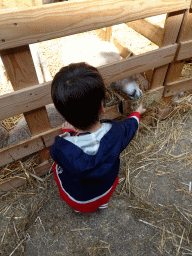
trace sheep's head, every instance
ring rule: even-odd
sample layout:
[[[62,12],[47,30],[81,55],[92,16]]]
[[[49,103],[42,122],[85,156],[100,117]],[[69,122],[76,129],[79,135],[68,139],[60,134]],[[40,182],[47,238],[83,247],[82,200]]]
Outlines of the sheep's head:
[[[128,95],[131,99],[136,99],[142,96],[143,94],[142,90],[139,87],[139,83],[137,81],[130,78],[126,78],[124,79],[119,81],[112,84],[112,87],[116,89],[118,89],[122,91]]]

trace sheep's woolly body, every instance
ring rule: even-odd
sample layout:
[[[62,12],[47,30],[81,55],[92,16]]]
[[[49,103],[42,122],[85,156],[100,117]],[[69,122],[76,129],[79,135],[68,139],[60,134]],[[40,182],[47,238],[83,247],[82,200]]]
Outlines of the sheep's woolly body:
[[[67,42],[63,44],[62,53],[62,57],[64,66],[66,66],[72,63],[85,62],[91,65],[96,67],[104,65],[120,60],[121,58],[119,54],[118,49],[111,43],[99,40],[98,39],[93,37],[94,38],[81,38],[76,41],[72,42]]]
[[[64,67],[72,63],[85,62],[95,67],[97,67],[115,62],[122,60],[118,50],[114,44],[104,41],[98,39],[93,37],[94,38],[80,38],[79,40],[72,43],[70,42],[63,44],[62,52],[62,56]],[[141,96],[143,92],[139,88],[139,84],[138,84],[136,76],[131,76],[133,77],[126,78],[120,81],[113,83],[113,87],[118,89],[122,91],[130,96],[130,98],[137,98]]]

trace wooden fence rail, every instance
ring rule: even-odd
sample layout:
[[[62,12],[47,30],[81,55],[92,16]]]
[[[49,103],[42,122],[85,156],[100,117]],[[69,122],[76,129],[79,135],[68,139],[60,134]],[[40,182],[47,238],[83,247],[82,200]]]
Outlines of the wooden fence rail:
[[[174,58],[177,48],[177,44],[165,47],[153,51],[149,53],[142,54],[131,58],[130,59],[122,60],[114,64],[109,64],[99,68],[99,70],[103,77],[106,84],[108,84],[141,72],[170,63]],[[0,96],[0,107],[1,105],[0,114],[0,120],[38,108],[46,105],[52,102],[50,91],[50,83],[48,83],[31,86],[11,93]]]
[[[148,17],[171,12],[188,9],[190,6],[190,0],[157,0],[153,1],[149,0],[145,1],[141,0],[134,1],[128,0],[119,0],[114,2],[114,0],[103,0],[99,1],[91,0],[93,1],[67,2],[53,4],[21,10],[16,10],[12,12],[4,13],[0,13],[0,50],[7,49],[20,46],[47,40],[51,39],[83,32],[100,28],[128,22]]]

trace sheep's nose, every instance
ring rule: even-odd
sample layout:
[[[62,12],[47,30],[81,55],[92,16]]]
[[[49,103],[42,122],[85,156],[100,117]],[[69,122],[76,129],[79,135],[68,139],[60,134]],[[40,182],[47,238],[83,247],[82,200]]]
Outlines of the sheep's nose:
[[[130,94],[128,95],[133,99],[134,99],[136,95],[136,89],[134,89],[134,91]]]

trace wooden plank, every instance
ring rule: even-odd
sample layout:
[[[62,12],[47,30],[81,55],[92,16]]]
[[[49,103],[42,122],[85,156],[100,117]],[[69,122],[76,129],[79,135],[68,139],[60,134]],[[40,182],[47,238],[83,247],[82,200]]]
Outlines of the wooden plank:
[[[103,40],[105,40],[105,30],[101,28],[102,29],[98,29],[94,31],[96,32],[98,37]]]
[[[120,117],[121,114],[120,114],[118,105],[113,105],[115,106],[110,106],[112,107],[107,108],[105,113],[102,117],[102,119],[115,119],[119,117]]]
[[[190,79],[181,80],[166,84],[166,88],[164,93],[164,97],[168,97],[174,95],[178,93],[183,92],[190,90],[192,90],[192,78],[188,78]]]
[[[106,36],[105,39],[107,42],[111,42],[112,34],[112,26],[110,27],[106,27],[106,31],[104,32],[106,32]]]
[[[177,44],[173,45],[172,45],[155,50],[151,52],[142,54],[128,59],[122,60],[112,65],[107,65],[98,68],[106,83],[109,84],[116,81],[123,79],[132,75],[140,73],[153,68],[165,65],[171,62],[174,58],[176,52],[177,46]]]
[[[191,10],[187,10],[185,14],[184,20],[179,34],[178,42],[184,42],[192,39],[192,14]]]
[[[50,92],[51,90],[51,83],[49,82],[47,83],[41,84],[28,87],[11,93],[5,94],[0,96],[0,120],[6,119],[6,118],[20,114],[46,105],[53,102],[52,101]]]
[[[27,178],[22,175],[17,175],[17,176],[12,178],[11,180],[5,181],[1,183],[0,184],[0,195],[4,195],[3,194],[8,192],[12,190],[14,190],[23,185],[27,182]]]
[[[166,85],[166,84],[177,80],[179,79],[181,73],[185,62],[184,61],[182,62],[172,62],[169,67],[165,81],[165,87]]]
[[[162,98],[164,90],[164,86],[160,86],[160,87],[153,89],[152,89],[147,92],[146,91],[146,95],[150,95],[154,97],[158,100]]]
[[[0,53],[3,63],[8,74],[8,76],[15,91],[33,85],[40,83],[38,81],[33,61],[30,50],[28,45],[24,45],[26,46],[0,51]]]
[[[153,24],[147,20],[145,19],[142,19],[127,23],[126,24],[127,26],[133,29],[139,33],[144,36],[157,45],[161,47],[164,34],[164,29],[157,25]]]
[[[35,69],[29,46],[24,46],[17,48],[6,50],[1,51],[1,57],[8,75],[12,85],[15,91],[21,89],[34,85],[38,84],[38,80]],[[45,106],[39,109],[31,110],[34,112],[24,112],[25,117],[31,133],[33,135],[43,132],[51,128],[48,117]]]
[[[161,48],[149,53],[142,54],[125,60],[122,60],[114,64],[110,64],[98,68],[104,79],[106,84],[120,80],[132,75],[145,71],[151,68],[161,66],[170,63],[173,59],[176,51],[177,45],[172,45],[167,47]],[[51,82],[46,83],[32,86],[7,94],[0,96],[0,120],[22,113],[28,110],[32,111],[34,109],[39,108],[43,106],[52,102],[50,93],[51,89]],[[40,118],[41,120],[41,116],[39,113]]]
[[[91,1],[85,1],[75,2],[69,1],[61,3],[46,5],[38,7],[34,7],[22,10],[14,10],[13,12],[1,13],[0,18],[0,49],[6,49],[38,42],[60,37],[97,29],[136,20],[169,12],[188,9],[190,5],[190,0],[157,0],[153,1],[149,0],[144,1],[140,0],[135,1],[129,0],[121,0],[114,2],[114,0],[103,0],[97,1],[93,0]]]
[[[111,42],[112,34],[112,27],[106,27],[104,31],[103,27],[102,29],[98,29],[94,31],[96,32],[98,37],[104,41],[106,41]]]
[[[178,61],[183,60],[189,58],[191,58],[192,56],[192,40],[184,42],[182,42],[180,46],[180,49],[177,56],[176,60]]]
[[[33,137],[31,138],[15,144],[16,145],[9,146],[0,150],[0,166],[3,166],[14,161],[38,151],[44,149],[44,145],[42,140],[40,136],[36,137]]]
[[[9,191],[14,190],[25,184],[27,180],[26,176],[24,174],[20,174],[15,177],[0,183],[0,195],[1,195]],[[39,177],[40,177],[48,173],[51,167],[52,163],[49,161],[44,161],[46,162],[42,163],[34,168],[34,173]],[[29,174],[31,179],[33,176]]]
[[[184,17],[180,31],[177,42],[180,43],[187,41],[192,39],[192,13],[188,10],[187,10],[184,15]],[[185,63],[185,61],[178,61],[180,62],[174,61],[176,62],[171,63],[169,67],[169,69],[166,76],[165,85],[165,92],[166,90],[166,84],[169,83],[173,82],[179,79],[180,76]]]
[[[149,70],[145,71],[145,77],[149,83],[150,85],[152,82],[153,77],[154,69]]]
[[[38,80],[30,50],[28,45],[20,47],[1,51],[1,57],[6,70],[11,82],[12,86],[14,90],[18,90],[33,85],[38,84]],[[28,112],[24,112],[24,116],[32,136],[51,129],[51,127],[45,106]],[[47,150],[39,151],[40,157],[43,161],[49,156],[49,152]]]
[[[184,13],[180,11],[178,12],[169,13],[167,16],[164,29],[165,30],[162,46],[165,46],[173,44],[177,42],[178,35],[182,24],[183,18]],[[166,76],[169,65],[165,65],[163,66],[158,68],[154,70],[152,83],[151,84],[151,89],[154,89],[158,87],[159,86],[163,86]]]
[[[122,45],[121,44],[117,38],[113,37],[112,38],[111,42],[112,40],[112,42],[117,48],[121,57],[124,58],[126,58],[131,52],[132,54],[132,51],[126,47],[125,47]]]
[[[27,139],[15,144],[2,149],[0,149],[0,166],[3,166],[26,156],[34,153],[40,150],[42,150],[50,146],[54,143],[54,137],[62,133],[62,131],[61,127],[57,127],[57,128],[49,130],[49,131],[39,134],[28,139]]]

